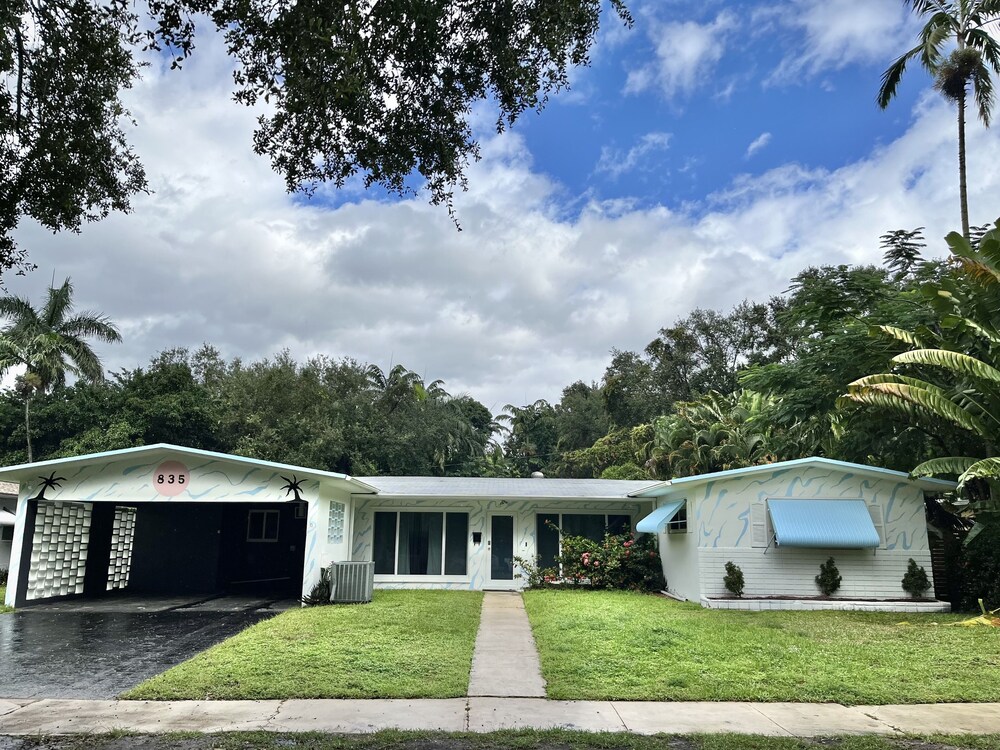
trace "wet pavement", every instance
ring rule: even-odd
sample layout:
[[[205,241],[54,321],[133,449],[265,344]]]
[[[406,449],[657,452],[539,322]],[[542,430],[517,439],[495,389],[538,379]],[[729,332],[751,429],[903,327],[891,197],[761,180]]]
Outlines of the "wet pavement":
[[[111,698],[251,625],[277,614],[284,606],[269,607],[267,601],[222,602],[214,609],[206,602],[181,602],[182,607],[156,611],[142,611],[140,599],[128,604],[118,602],[119,611],[34,607],[0,616],[0,698]]]

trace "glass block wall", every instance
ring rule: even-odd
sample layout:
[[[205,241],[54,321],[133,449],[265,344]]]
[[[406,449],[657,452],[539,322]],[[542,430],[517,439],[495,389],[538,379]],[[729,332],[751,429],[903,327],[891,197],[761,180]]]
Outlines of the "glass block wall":
[[[116,506],[113,524],[107,579],[107,590],[123,589],[128,586],[132,555],[137,508]]]
[[[36,517],[28,581],[27,600],[83,593],[92,509],[91,503],[76,503],[39,501]]]
[[[346,505],[336,501],[330,501],[329,506],[328,543],[333,544],[338,544],[343,543]]]

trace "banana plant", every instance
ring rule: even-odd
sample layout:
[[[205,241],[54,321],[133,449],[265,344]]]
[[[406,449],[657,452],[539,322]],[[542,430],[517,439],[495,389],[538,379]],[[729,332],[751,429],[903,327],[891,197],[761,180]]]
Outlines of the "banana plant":
[[[925,461],[912,469],[912,476],[956,475],[961,489],[975,479],[990,492],[976,504],[980,524],[995,521],[1000,513],[1000,454],[996,441],[1000,431],[1000,331],[995,324],[1000,320],[1000,227],[986,233],[975,246],[954,231],[946,238],[952,252],[953,273],[941,282],[924,288],[925,299],[937,312],[938,325],[909,331],[886,326],[874,327],[873,334],[891,337],[911,347],[891,360],[894,366],[891,372],[869,375],[851,383],[840,405],[855,404],[889,410],[915,420],[943,421],[974,438],[981,448],[978,456],[946,456]]]

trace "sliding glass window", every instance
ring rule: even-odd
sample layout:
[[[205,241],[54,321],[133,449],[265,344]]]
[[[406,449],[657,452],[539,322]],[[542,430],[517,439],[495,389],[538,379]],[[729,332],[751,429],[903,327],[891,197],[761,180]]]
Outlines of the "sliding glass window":
[[[374,558],[376,574],[409,576],[440,575],[463,576],[467,574],[468,543],[468,513],[387,511],[375,513],[374,534]]]

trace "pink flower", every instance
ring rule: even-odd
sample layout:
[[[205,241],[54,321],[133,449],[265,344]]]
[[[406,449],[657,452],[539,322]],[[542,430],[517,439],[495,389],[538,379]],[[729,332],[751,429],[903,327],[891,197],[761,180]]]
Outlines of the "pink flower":
[[[631,546],[635,543],[631,540],[627,541],[625,541],[623,546],[627,548]]]

